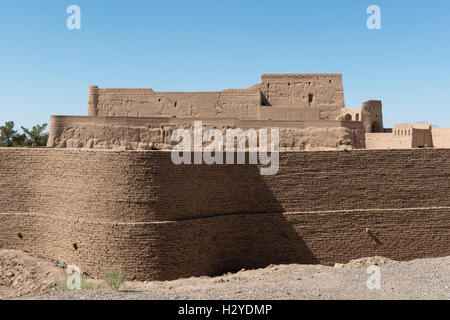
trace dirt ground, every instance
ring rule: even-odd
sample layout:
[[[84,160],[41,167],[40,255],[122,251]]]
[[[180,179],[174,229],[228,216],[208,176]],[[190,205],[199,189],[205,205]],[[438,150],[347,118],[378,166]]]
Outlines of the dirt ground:
[[[419,299],[450,299],[450,257],[423,259],[406,262],[399,262],[380,257],[373,257],[354,260],[347,264],[330,267],[318,265],[272,265],[258,270],[243,270],[217,277],[195,277],[170,281],[154,281],[148,282],[130,281],[124,282],[118,291],[111,290],[104,280],[82,279],[82,290],[68,290],[64,284],[67,277],[66,270],[58,262],[21,251],[0,249],[0,299],[122,299],[131,300],[154,299],[264,299],[400,299],[404,300]],[[369,289],[366,284],[371,274],[366,272],[369,265],[376,265],[380,267],[381,289]]]

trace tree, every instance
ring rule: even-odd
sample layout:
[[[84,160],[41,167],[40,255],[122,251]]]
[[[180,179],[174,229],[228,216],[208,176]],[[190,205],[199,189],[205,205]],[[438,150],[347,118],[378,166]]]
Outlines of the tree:
[[[36,146],[46,146],[49,135],[48,133],[43,133],[47,126],[47,123],[43,123],[45,124],[33,126],[32,130],[28,130],[27,128],[22,127],[23,132],[25,133],[28,138],[27,145]]]
[[[12,121],[8,121],[7,123],[6,121],[4,126],[0,126],[0,146],[12,147],[13,145],[14,137],[16,136],[17,132],[14,128],[14,122]]]
[[[17,133],[13,138],[13,147],[24,147],[27,143],[27,138],[26,134],[19,134]]]
[[[29,130],[23,127],[22,126],[23,133],[18,133],[18,131],[14,129],[14,125],[15,125],[13,121],[7,121],[4,126],[0,126],[0,147],[13,147],[36,146],[46,146],[49,135],[48,133],[43,133],[47,126],[47,123],[40,125],[33,126],[32,130]]]

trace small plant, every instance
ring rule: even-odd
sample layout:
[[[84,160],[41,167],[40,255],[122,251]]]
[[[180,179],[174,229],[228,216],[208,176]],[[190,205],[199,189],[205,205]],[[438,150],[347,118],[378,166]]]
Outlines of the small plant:
[[[122,284],[125,280],[125,276],[123,272],[121,267],[113,266],[112,268],[108,269],[105,273],[104,279],[113,290],[117,291]]]

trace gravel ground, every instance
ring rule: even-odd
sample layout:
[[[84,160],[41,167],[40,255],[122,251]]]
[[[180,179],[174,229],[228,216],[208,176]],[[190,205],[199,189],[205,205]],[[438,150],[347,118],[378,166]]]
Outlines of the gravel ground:
[[[22,296],[18,299],[115,299],[137,300],[146,299],[233,299],[260,299],[264,300],[279,299],[398,299],[406,300],[419,299],[439,299],[450,300],[450,257],[424,259],[407,262],[398,262],[383,258],[371,258],[359,259],[348,264],[329,267],[318,265],[278,265],[256,270],[243,270],[234,274],[229,274],[218,277],[195,277],[171,281],[157,282],[125,282],[118,292],[107,290],[104,282],[99,280],[90,280],[95,289],[75,291],[62,291],[54,288],[49,293]],[[381,274],[381,289],[367,289],[366,282],[370,275],[367,273],[367,266],[374,263],[380,264]]]

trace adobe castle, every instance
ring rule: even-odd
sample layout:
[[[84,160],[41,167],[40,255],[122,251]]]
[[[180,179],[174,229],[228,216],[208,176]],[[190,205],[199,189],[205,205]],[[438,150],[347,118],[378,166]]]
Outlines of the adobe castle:
[[[298,151],[356,149],[384,149],[430,147],[450,147],[450,129],[435,129],[425,125],[411,125],[407,128],[402,129],[406,124],[394,129],[385,129],[383,125],[382,102],[377,100],[365,101],[360,108],[354,109],[346,108],[344,102],[342,75],[338,74],[264,74],[259,83],[247,89],[230,89],[217,92],[156,92],[151,89],[105,89],[94,86],[89,87],[88,117],[55,116],[51,117],[49,147],[68,148],[123,149],[171,149],[171,133],[176,127],[191,128],[194,119],[201,119],[206,127],[212,127],[224,129],[237,127],[242,128],[259,128],[276,127],[280,129],[280,150]]]
[[[256,268],[278,263],[318,263],[330,265],[366,256],[380,255],[399,260],[450,255],[450,129],[437,129],[424,125],[399,124],[392,129],[384,128],[381,101],[366,101],[360,109],[345,108],[341,74],[274,74],[262,76],[260,83],[246,89],[191,93],[155,92],[150,89],[102,89],[94,86],[89,89],[88,116],[52,116],[48,149],[16,149],[0,148],[0,247],[25,250],[77,265],[84,271],[99,277],[112,265],[121,265],[129,279],[162,280],[199,275],[208,275],[245,268]],[[171,132],[178,128],[192,129],[194,119],[201,119],[205,126],[224,130],[228,128],[280,128],[279,173],[273,176],[260,176],[259,165],[175,165],[171,160]]]

